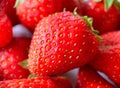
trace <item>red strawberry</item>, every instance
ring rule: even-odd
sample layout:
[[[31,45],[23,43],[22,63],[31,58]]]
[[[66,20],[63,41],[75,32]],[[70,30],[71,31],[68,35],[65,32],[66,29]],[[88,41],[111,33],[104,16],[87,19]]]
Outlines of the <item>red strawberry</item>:
[[[1,4],[0,9],[4,10],[4,11],[7,15],[10,20],[11,20],[13,26],[14,25],[15,25],[19,23],[18,16],[16,14],[16,8],[14,8],[15,2],[17,0],[1,0],[0,4],[0,6]]]
[[[83,65],[89,62],[97,52],[98,40],[95,35],[90,28],[87,23],[83,18],[79,16],[75,16],[75,15],[69,12],[61,12],[49,16],[42,19],[37,26],[33,35],[33,36],[30,48],[28,63],[29,67],[29,70],[33,73],[41,75],[52,75],[61,74],[67,71],[72,69]]]
[[[114,5],[111,5],[112,1],[115,1],[113,0],[104,0],[108,2],[103,3],[103,0],[100,1],[100,0],[99,1],[101,2],[95,2],[95,0],[86,0],[88,1],[84,0],[81,0],[82,3],[81,4],[83,11],[84,15],[88,15],[86,16],[94,18],[93,19],[93,27],[97,30],[99,30],[100,34],[105,33],[107,32],[116,30],[118,25],[119,12]],[[108,10],[105,10],[104,6],[107,5],[109,6],[106,6],[106,9]]]
[[[83,66],[85,67],[81,67],[78,75],[77,83],[77,87],[75,88],[116,88],[114,87],[99,75],[96,70],[95,70],[89,66]]]
[[[13,38],[12,42],[7,46],[3,48],[0,48],[0,64],[1,62],[0,69],[0,74],[1,72],[0,76],[1,76],[0,78],[5,79],[11,79],[24,78],[28,76],[29,74],[29,72],[26,68],[25,70],[22,66],[21,67],[19,63],[24,60],[28,58],[28,50],[30,42],[30,40],[31,39],[22,37],[20,38]]]
[[[114,32],[110,32],[106,34],[102,35],[103,40],[99,45],[99,50],[95,57],[95,58],[92,62],[91,60],[91,65],[96,69],[102,71],[104,73],[111,79],[119,85],[120,85],[120,31],[116,31]]]
[[[6,15],[5,13],[0,10],[0,48],[5,46],[9,44],[13,36],[12,29],[12,25],[10,21]]]
[[[63,0],[24,0],[24,2],[22,2],[19,4],[18,5],[17,9],[17,13],[19,17],[19,18],[24,25],[31,29],[32,32],[39,21],[40,20],[44,17],[48,16],[48,15],[53,13],[56,12],[61,11],[63,10],[63,6],[62,3],[63,5]]]
[[[52,78],[48,77],[40,77],[42,78],[38,78],[26,79],[16,79],[12,80],[2,81],[0,83],[0,88],[14,88],[12,87],[17,88],[72,88],[72,86],[68,79],[61,77]]]

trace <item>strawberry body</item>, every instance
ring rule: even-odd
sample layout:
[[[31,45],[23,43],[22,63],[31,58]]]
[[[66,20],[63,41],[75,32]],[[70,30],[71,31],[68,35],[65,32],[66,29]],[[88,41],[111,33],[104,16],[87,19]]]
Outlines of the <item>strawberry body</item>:
[[[119,77],[120,73],[120,63],[119,65],[120,61],[120,37],[119,39],[120,35],[120,31],[116,31],[114,32],[110,32],[106,34],[102,35],[103,40],[100,44],[99,46],[99,50],[95,57],[95,58],[92,62],[91,60],[91,65],[96,69],[102,71],[104,73],[111,79],[119,85],[120,85],[120,75]]]
[[[72,13],[68,12],[60,12],[62,13],[58,13],[54,14],[42,19],[39,23],[36,28],[31,42],[29,56],[28,62],[29,70],[33,73],[41,75],[52,75],[61,74],[67,71],[72,69],[83,65],[87,63],[92,59],[95,54],[97,50],[98,45],[98,41],[95,35],[87,25],[86,21],[81,17],[77,16],[74,16]]]
[[[14,7],[16,0],[1,0],[0,5],[0,9],[2,9],[6,14],[11,21],[11,22],[13,26],[19,23],[20,23],[17,15],[16,14],[16,8],[14,8]]]
[[[9,45],[3,48],[0,48],[0,61],[1,65],[0,66],[0,70],[1,74],[0,75],[2,79],[13,79],[24,78],[28,76],[29,75],[29,71],[28,70],[23,68],[20,64],[20,62],[21,62],[29,57],[27,57],[28,55],[28,50],[30,42],[30,39],[29,38],[25,38],[21,37],[22,38],[13,38],[13,39]]]
[[[44,17],[48,16],[48,15],[53,13],[56,12],[61,11],[63,10],[63,6],[62,3],[63,5],[63,0],[41,0],[43,1],[39,0],[24,0],[24,2],[19,4],[17,8],[17,13],[19,17],[19,18],[23,24],[33,31],[35,27],[39,21],[40,20]]]
[[[97,71],[89,66],[83,66],[85,67],[81,67],[79,73],[78,72],[77,86],[76,88],[116,88],[114,87],[103,78],[97,73]]]
[[[1,11],[0,14],[0,48],[5,46],[9,44],[13,36],[12,29],[12,25],[9,19],[4,12]]]
[[[92,17],[93,19],[93,27],[97,30],[99,30],[100,34],[106,33],[107,32],[116,30],[118,25],[119,12],[113,4],[106,12],[105,10],[103,1],[99,2],[95,2],[94,0],[90,0],[86,1],[85,0],[81,0],[81,4],[83,11],[83,15],[87,15],[88,17]]]
[[[0,83],[0,87],[3,88],[14,88],[12,87],[17,88],[31,88],[29,87],[34,88],[72,88],[72,86],[68,79],[67,79],[63,77],[49,78],[51,77],[42,77],[40,78],[23,79],[17,79],[5,81],[1,81]]]

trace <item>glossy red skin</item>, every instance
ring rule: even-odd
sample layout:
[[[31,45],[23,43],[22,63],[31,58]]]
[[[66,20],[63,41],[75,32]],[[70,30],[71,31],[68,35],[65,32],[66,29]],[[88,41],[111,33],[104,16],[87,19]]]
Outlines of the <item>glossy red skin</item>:
[[[13,27],[14,26],[18,24],[20,24],[20,21],[18,17],[16,12],[16,8],[13,7],[12,10],[10,10],[6,11],[6,13],[12,23]],[[12,13],[12,14],[11,15],[11,13]]]
[[[105,73],[108,77],[119,85],[120,85],[120,75],[119,77],[120,73],[120,37],[119,39],[120,35],[120,31],[114,31],[116,32],[112,32],[102,35],[103,40],[100,44],[98,53],[96,55],[94,60],[92,62],[91,60],[91,65],[96,69],[101,71]]]
[[[6,15],[7,14],[3,13],[0,9],[1,13],[0,11],[0,48],[1,48],[9,44],[10,43],[13,36],[12,29],[12,25],[10,21]]]
[[[25,0],[24,3],[20,3],[17,8],[17,13],[19,17],[19,18],[23,24],[29,28],[31,32],[32,31],[33,32],[35,27],[36,27],[37,24],[42,18],[54,13],[57,12],[63,11],[63,0],[41,0],[43,1],[37,0]]]
[[[69,12],[60,12],[62,13],[58,13],[54,14],[42,19],[37,26],[33,35],[32,41],[31,42],[29,56],[28,63],[28,67],[31,72],[40,75],[56,75],[61,74],[70,70],[74,68],[79,67],[87,63],[92,60],[94,55],[96,54],[98,47],[98,40],[91,30],[87,25],[85,20],[82,19],[82,17],[76,16]]]
[[[85,67],[81,67],[79,72],[78,75],[77,84],[76,88],[116,88],[113,86],[109,83],[97,73],[97,71],[89,66],[83,66]]]
[[[36,88],[72,88],[72,86],[68,79],[67,79],[63,77],[49,78],[51,77],[39,77],[41,78],[37,78],[25,79],[17,79],[5,81],[1,81],[0,83],[0,87],[3,88],[13,88],[14,85],[14,88],[31,88],[29,87]]]
[[[83,11],[83,15],[86,15],[93,18],[93,25],[94,29],[98,30],[100,33],[100,34],[107,33],[107,32],[117,30],[118,23],[119,19],[118,20],[119,16],[119,11],[114,7],[116,6],[112,6],[109,10],[105,11],[104,8],[104,4],[103,2],[95,3],[94,0],[89,0],[85,2],[84,0],[80,0],[83,2],[81,2],[82,6],[81,4]]]
[[[27,38],[19,37],[21,38],[13,38],[10,44],[7,46],[3,48],[0,48],[0,64],[1,62],[0,69],[0,73],[1,73],[0,75],[3,80],[13,79],[24,78],[28,77],[29,73],[28,69],[24,69],[22,66],[21,67],[19,63],[24,60],[28,58],[28,52],[29,46],[31,39]]]
[[[13,26],[19,24],[17,23],[21,23],[20,22],[17,15],[16,14],[16,8],[14,7],[16,0],[1,0],[0,5],[0,9],[4,10],[4,12],[5,12],[12,23]]]

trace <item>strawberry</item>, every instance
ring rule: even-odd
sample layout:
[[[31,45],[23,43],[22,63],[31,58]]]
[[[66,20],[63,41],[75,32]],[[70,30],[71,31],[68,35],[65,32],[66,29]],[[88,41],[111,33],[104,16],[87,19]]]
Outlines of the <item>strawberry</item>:
[[[7,15],[8,17],[11,21],[13,26],[19,23],[20,23],[18,17],[16,13],[16,8],[14,8],[15,2],[17,0],[1,0],[0,4],[0,6],[1,4],[0,9],[4,10],[4,11]]]
[[[61,74],[68,71],[72,69],[83,65],[87,63],[92,60],[94,55],[96,54],[98,46],[98,40],[95,35],[92,31],[88,25],[86,17],[75,16],[73,13],[69,12],[65,11],[67,12],[62,12],[56,13],[47,17],[43,18],[38,24],[33,35],[30,47],[30,51],[28,57],[29,55],[28,62],[28,67],[31,72],[35,74],[44,75],[54,75]]]
[[[12,27],[12,25],[9,19],[4,12],[0,10],[0,48],[1,48],[9,44],[13,36]]]
[[[47,15],[51,14],[55,12],[58,12],[63,10],[63,6],[62,3],[63,5],[63,0],[24,0],[24,1],[18,4],[17,9],[17,13],[19,17],[19,18],[24,25],[26,26],[33,32],[35,27],[39,21],[40,20],[44,17],[49,16]]]
[[[112,5],[113,1],[118,1],[116,0],[99,0],[99,2],[95,2],[95,0],[86,0],[88,1],[84,0],[81,0],[81,4],[83,11],[83,15],[87,15],[88,17],[92,17],[93,19],[93,27],[97,30],[99,30],[100,34],[106,33],[107,32],[116,30],[118,25],[119,12],[116,8],[115,5]]]
[[[38,78],[37,76],[36,78],[26,79],[16,79],[12,80],[2,81],[0,83],[0,88],[14,88],[12,87],[17,88],[72,88],[72,86],[68,79],[67,79],[63,77],[57,77],[53,78],[47,77],[40,77]]]
[[[98,74],[96,70],[95,70],[89,66],[83,66],[85,67],[81,67],[79,73],[78,72],[77,86],[76,88],[116,88],[114,87],[103,78]]]
[[[6,80],[7,79],[13,79],[24,78],[28,76],[29,74],[29,73],[28,69],[24,69],[20,64],[20,62],[21,62],[26,59],[28,58],[28,50],[30,42],[30,39],[29,38],[21,37],[19,38],[13,38],[13,39],[9,45],[3,48],[0,48],[0,64],[1,62],[0,69],[0,74],[1,72],[0,77],[1,75],[0,79],[1,78]]]
[[[94,60],[90,62],[91,66],[92,66],[96,69],[99,70],[107,75],[108,77],[119,85],[120,85],[120,37],[119,39],[120,35],[120,31],[113,31],[115,32],[110,32],[102,35],[103,40],[104,41],[100,42],[99,46],[99,50],[95,56]]]

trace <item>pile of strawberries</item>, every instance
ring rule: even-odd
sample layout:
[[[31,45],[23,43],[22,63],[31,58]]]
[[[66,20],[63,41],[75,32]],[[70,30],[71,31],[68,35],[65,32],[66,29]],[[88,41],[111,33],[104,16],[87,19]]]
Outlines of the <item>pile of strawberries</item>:
[[[120,86],[120,29],[120,4],[119,0],[0,0],[0,88],[119,88]],[[23,36],[15,37],[13,31],[13,27],[19,24],[24,25],[28,30],[28,31],[32,33],[31,37],[27,37]],[[63,74],[76,68],[80,69],[77,75],[76,85],[74,87],[71,82],[71,81],[62,75]],[[100,72],[104,73],[110,81],[106,80],[103,76],[101,76]]]

